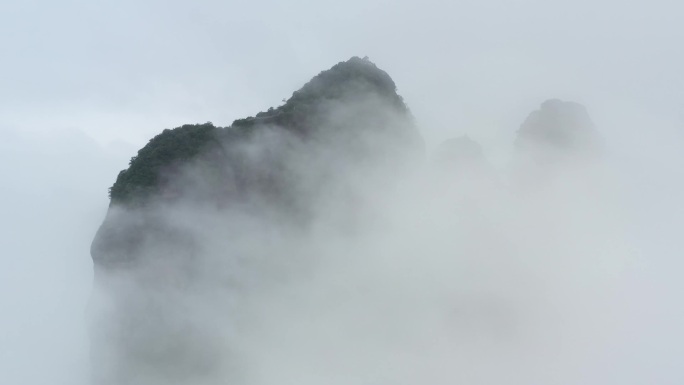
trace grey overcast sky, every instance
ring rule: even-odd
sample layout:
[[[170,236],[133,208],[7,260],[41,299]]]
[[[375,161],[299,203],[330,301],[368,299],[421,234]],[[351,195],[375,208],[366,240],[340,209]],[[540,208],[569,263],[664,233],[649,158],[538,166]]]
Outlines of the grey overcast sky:
[[[367,56],[393,77],[431,147],[450,137],[467,134],[481,142],[491,160],[503,165],[521,121],[544,100],[555,97],[584,103],[609,144],[619,149],[633,180],[635,202],[649,201],[642,211],[644,236],[657,255],[648,267],[652,279],[673,295],[643,298],[660,312],[645,328],[673,331],[644,352],[659,351],[645,378],[667,377],[656,381],[636,380],[632,383],[681,384],[681,355],[682,328],[684,311],[670,303],[681,302],[681,217],[682,176],[684,128],[684,3],[680,0],[464,0],[460,1],[318,0],[262,1],[226,0],[135,0],[104,1],[0,0],[0,240],[0,384],[77,385],[84,383],[87,354],[85,307],[93,284],[89,245],[107,209],[107,188],[135,151],[164,128],[209,121],[222,126],[276,105],[319,72],[353,56]]]
[[[569,1],[525,0],[409,1],[368,0],[336,1],[305,0],[287,1],[71,1],[5,1],[0,4],[0,45],[2,52],[0,79],[0,127],[16,130],[41,131],[67,128],[80,130],[101,143],[124,141],[138,147],[160,130],[188,123],[212,121],[220,126],[278,104],[316,73],[352,56],[368,56],[395,79],[400,91],[412,109],[429,144],[433,145],[448,137],[468,133],[482,140],[508,145],[522,119],[543,100],[552,97],[570,99],[586,104],[597,122],[608,129],[626,119],[651,117],[669,125],[682,125],[684,91],[683,5],[677,0],[632,1],[580,0]]]

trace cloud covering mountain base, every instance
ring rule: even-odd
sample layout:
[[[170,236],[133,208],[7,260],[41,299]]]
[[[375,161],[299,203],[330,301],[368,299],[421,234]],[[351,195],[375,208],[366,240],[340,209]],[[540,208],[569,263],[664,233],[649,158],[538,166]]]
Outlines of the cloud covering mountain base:
[[[415,142],[402,139],[412,119],[393,103],[378,102],[367,77],[336,78],[321,75],[294,96],[311,102],[305,134],[271,120],[250,126],[255,135],[219,139],[219,174],[207,171],[207,157],[200,155],[172,169],[157,192],[145,190],[144,200],[114,201],[93,245],[96,274],[92,331],[94,381],[98,384],[169,384],[376,383],[559,384],[598,383],[610,375],[617,347],[624,341],[630,311],[627,284],[638,257],[625,216],[629,215],[617,171],[583,108],[557,101],[546,103],[523,126],[517,152],[508,170],[500,171],[488,164],[478,145],[462,139],[446,143],[439,156],[420,159]],[[336,99],[306,99],[306,90],[329,95],[315,80],[335,78]],[[352,72],[369,64],[353,59],[336,70]],[[210,195],[219,186],[226,193]]]

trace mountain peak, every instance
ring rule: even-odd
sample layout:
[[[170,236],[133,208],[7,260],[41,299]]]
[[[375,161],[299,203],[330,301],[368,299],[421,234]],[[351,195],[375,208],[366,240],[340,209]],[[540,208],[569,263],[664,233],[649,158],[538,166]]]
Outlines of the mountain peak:
[[[355,56],[319,73],[293,94],[283,105],[260,112],[251,117],[236,120],[228,127],[216,127],[210,123],[199,125],[187,125],[165,130],[154,138],[132,158],[128,168],[120,173],[110,192],[111,202],[129,204],[135,200],[142,201],[159,192],[167,180],[174,179],[174,170],[209,151],[221,152],[233,144],[244,141],[266,130],[274,130],[305,140],[315,139],[332,143],[334,148],[347,153],[347,158],[357,159],[382,153],[383,149],[397,148],[418,153],[423,152],[423,142],[413,123],[412,117],[402,98],[396,93],[396,85],[390,76],[365,57],[361,58]],[[241,163],[240,159],[234,159],[230,162]]]
[[[538,110],[532,112],[523,123],[518,131],[516,146],[520,151],[530,152],[540,161],[546,162],[561,155],[566,156],[573,156],[581,154],[599,154],[602,147],[602,141],[585,107],[579,103],[559,100],[560,99],[550,99],[543,102]]]
[[[354,56],[348,60],[339,63],[315,76],[298,90],[293,92],[292,96],[282,105],[276,108],[272,108],[265,112],[261,112],[252,117],[235,120],[231,126],[240,127],[247,127],[262,124],[273,124],[285,126],[292,125],[293,122],[300,126],[306,126],[305,122],[306,118],[311,116],[315,108],[322,102],[332,101],[347,102],[352,101],[360,96],[374,95],[401,114],[408,114],[408,109],[403,100],[397,93],[396,84],[386,72],[379,68],[367,57],[361,58]]]
[[[372,90],[382,95],[396,97],[396,85],[390,76],[384,71],[380,69],[372,62],[367,57],[361,58],[355,56],[346,61],[338,63],[328,70],[324,71],[320,73],[303,86],[300,90],[295,92],[290,100],[296,100],[302,97],[312,96],[335,97],[344,96],[341,91],[340,87],[351,83],[362,84],[369,88],[366,90]]]

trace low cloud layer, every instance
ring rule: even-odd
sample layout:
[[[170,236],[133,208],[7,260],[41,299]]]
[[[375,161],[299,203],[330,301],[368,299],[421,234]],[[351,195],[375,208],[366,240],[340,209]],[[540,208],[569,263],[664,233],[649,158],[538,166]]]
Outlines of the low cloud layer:
[[[529,147],[519,145],[505,171],[446,157],[390,163],[378,159],[361,162],[302,142],[276,126],[242,144],[247,169],[256,175],[267,174],[274,163],[287,178],[282,193],[296,192],[294,208],[306,208],[305,222],[292,219],[287,200],[273,205],[268,194],[247,200],[245,205],[216,206],[215,201],[196,199],[212,188],[202,164],[186,166],[176,178],[183,187],[173,201],[141,209],[111,208],[105,223],[108,234],[136,226],[148,234],[126,256],[132,259],[121,266],[96,268],[95,322],[92,329],[96,383],[165,384],[208,384],[333,383],[346,384],[379,383],[564,384],[645,383],[657,375],[647,363],[674,339],[655,330],[664,319],[640,311],[654,306],[649,298],[675,297],[645,272],[644,265],[672,263],[653,255],[652,240],[637,222],[647,196],[636,197],[642,176],[621,161],[620,152],[601,148],[598,158],[585,139],[575,142],[560,135],[578,124],[561,114],[561,131]],[[357,105],[339,105],[326,124],[340,129]],[[659,363],[676,377],[665,356]],[[101,248],[95,239],[96,263]]]

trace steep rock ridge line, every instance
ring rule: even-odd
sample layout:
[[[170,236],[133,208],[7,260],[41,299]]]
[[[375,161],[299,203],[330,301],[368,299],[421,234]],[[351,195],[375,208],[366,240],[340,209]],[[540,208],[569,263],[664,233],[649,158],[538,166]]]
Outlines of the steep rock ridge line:
[[[407,151],[423,152],[422,140],[413,123],[413,119],[402,98],[396,93],[396,85],[389,75],[366,58],[354,57],[338,64],[314,77],[296,92],[282,105],[251,117],[235,120],[229,127],[217,127],[210,123],[186,125],[173,129],[167,129],[155,137],[131,159],[128,169],[121,171],[110,191],[111,204],[131,204],[155,194],[163,184],[163,176],[180,163],[188,162],[208,150],[229,146],[233,143],[257,134],[263,129],[276,127],[304,139],[313,140],[332,133],[327,131],[334,129],[345,129],[351,131],[343,134],[351,136],[360,135],[366,131],[377,130],[389,141],[403,141]],[[330,122],[329,115],[336,104],[351,105],[350,110],[359,116],[346,116],[352,123]],[[396,115],[400,121],[394,120],[375,107],[380,107]],[[371,103],[370,108],[362,108],[361,102]]]

